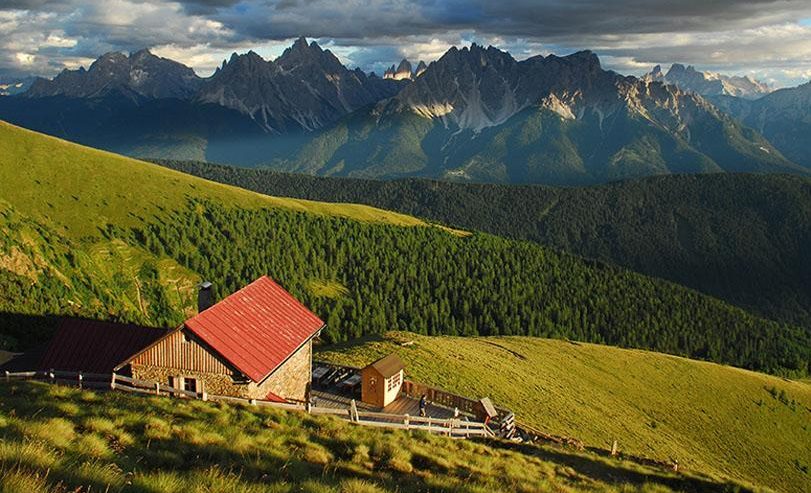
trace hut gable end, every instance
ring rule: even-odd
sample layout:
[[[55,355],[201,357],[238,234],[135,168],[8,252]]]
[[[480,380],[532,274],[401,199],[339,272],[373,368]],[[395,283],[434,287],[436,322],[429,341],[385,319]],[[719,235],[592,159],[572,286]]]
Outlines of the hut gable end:
[[[177,369],[190,372],[230,375],[236,373],[233,368],[185,329],[175,331],[134,357],[130,362],[135,365]]]

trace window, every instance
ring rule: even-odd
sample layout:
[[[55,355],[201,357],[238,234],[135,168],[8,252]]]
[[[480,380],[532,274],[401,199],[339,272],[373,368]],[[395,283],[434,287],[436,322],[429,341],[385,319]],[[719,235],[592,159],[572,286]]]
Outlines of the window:
[[[401,379],[401,372],[398,372],[387,380],[387,391],[390,391],[396,388],[400,385]]]
[[[185,377],[184,379],[183,377],[183,389],[190,392],[196,392],[197,390],[197,380],[194,378]]]

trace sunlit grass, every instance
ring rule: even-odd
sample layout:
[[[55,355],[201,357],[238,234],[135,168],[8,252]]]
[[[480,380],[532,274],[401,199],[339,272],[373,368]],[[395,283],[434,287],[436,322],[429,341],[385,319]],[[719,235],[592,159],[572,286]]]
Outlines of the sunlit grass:
[[[232,206],[247,208],[278,207],[316,214],[339,216],[361,221],[408,226],[426,225],[423,221],[407,215],[391,212],[364,205],[328,203],[288,198],[271,197],[194,177],[153,164],[79,145],[0,122],[0,195],[22,212],[33,217],[55,223],[64,233],[75,239],[91,236],[99,237],[101,227],[108,222],[124,227],[143,227],[144,220],[163,217],[186,206],[187,197],[207,198]]]
[[[76,491],[195,492],[387,492],[448,491],[452,492],[631,491],[716,490],[722,486],[714,481],[643,467],[571,450],[490,442],[461,441],[419,433],[396,432],[362,427],[334,419],[243,406],[111,393],[94,395],[93,404],[87,406],[88,392],[33,383],[0,384],[0,492]],[[63,415],[66,404],[76,404],[75,414]]]
[[[682,468],[789,491],[811,488],[811,474],[802,469],[811,466],[811,385],[726,366],[638,350],[627,350],[598,345],[522,337],[474,338],[430,337],[396,332],[319,351],[316,358],[359,367],[394,351],[405,361],[407,374],[411,379],[475,398],[489,396],[498,404],[512,409],[520,421],[548,433],[578,438],[590,446],[609,449],[613,440],[619,440],[620,452],[667,461],[677,458]],[[440,453],[431,458],[439,469],[447,466]]]

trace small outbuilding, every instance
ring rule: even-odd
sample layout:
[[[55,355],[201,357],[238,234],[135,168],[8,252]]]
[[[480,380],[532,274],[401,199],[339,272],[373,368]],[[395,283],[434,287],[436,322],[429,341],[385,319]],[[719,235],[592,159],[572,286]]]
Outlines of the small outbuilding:
[[[396,354],[391,354],[372,363],[361,370],[362,382],[362,401],[373,406],[383,408],[397,399],[402,388],[404,376],[404,364]]]

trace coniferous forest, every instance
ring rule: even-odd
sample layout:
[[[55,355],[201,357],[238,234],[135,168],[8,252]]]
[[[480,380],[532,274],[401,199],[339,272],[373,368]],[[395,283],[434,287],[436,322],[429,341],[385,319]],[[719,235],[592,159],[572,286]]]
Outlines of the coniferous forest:
[[[482,233],[462,236],[438,227],[397,228],[277,209],[243,210],[212,203],[195,202],[186,214],[133,231],[111,228],[107,234],[140,244],[159,256],[167,256],[215,283],[218,297],[236,290],[263,274],[269,274],[320,315],[328,325],[324,337],[331,342],[392,330],[408,330],[426,334],[476,335],[525,335],[563,338],[660,351],[768,371],[806,373],[811,356],[811,341],[805,329],[756,318],[742,310],[677,285],[632,273],[597,261],[590,261],[544,248],[531,242],[508,240]]]
[[[266,194],[334,202],[362,203],[410,214],[457,227],[483,231],[509,238],[529,240],[590,258],[599,259],[694,288],[765,317],[811,328],[811,263],[805,249],[811,242],[811,180],[797,176],[742,174],[689,175],[664,176],[583,188],[558,188],[532,185],[520,186],[444,182],[416,179],[386,181],[308,176],[187,161],[160,161],[159,164],[218,182],[227,183]]]

